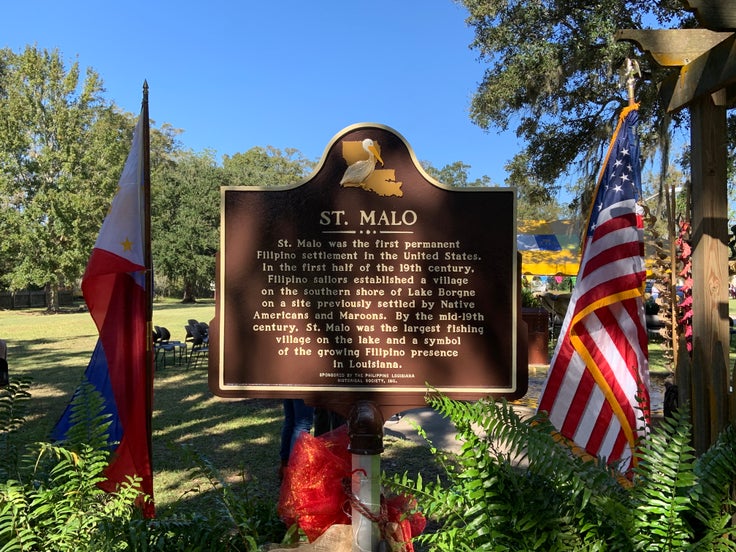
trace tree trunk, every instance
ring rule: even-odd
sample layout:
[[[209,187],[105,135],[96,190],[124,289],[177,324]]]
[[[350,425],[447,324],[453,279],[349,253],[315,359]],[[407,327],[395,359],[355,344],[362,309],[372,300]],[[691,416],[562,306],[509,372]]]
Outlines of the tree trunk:
[[[46,295],[47,299],[46,303],[47,307],[47,310],[54,313],[58,313],[60,309],[59,300],[59,290],[57,284],[46,284]]]
[[[194,287],[190,282],[185,282],[184,287],[184,292],[183,297],[181,303],[196,303],[196,297],[194,291]]]

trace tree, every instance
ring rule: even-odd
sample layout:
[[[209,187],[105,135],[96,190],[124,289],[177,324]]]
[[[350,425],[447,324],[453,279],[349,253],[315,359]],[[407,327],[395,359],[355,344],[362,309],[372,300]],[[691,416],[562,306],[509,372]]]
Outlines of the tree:
[[[508,184],[517,188],[517,218],[528,220],[545,220],[550,221],[560,218],[561,209],[553,193],[555,191],[553,186],[546,185],[530,173],[528,161],[526,155],[517,155],[506,167],[509,171]]]
[[[428,174],[440,182],[447,185],[458,187],[487,186],[492,185],[490,177],[484,175],[480,178],[473,181],[469,181],[468,170],[472,167],[460,161],[447,165],[440,169],[435,168],[430,162],[422,161],[422,166]]]
[[[219,241],[219,216],[220,186],[226,184],[224,172],[217,165],[212,152],[195,153],[188,151],[179,151],[167,162],[161,163],[152,176],[152,253],[154,260],[154,270],[164,275],[172,282],[182,287],[182,302],[194,302],[199,291],[210,287],[215,277],[215,256]]]
[[[625,84],[618,76],[625,67],[627,57],[637,57],[632,45],[614,40],[616,30],[644,28],[644,22],[656,22],[659,27],[675,28],[694,25],[692,15],[684,10],[681,0],[612,0],[605,2],[572,2],[568,0],[540,0],[532,2],[520,2],[505,0],[460,0],[469,10],[468,24],[476,31],[473,46],[489,65],[472,101],[471,119],[484,129],[499,128],[505,130],[514,122],[517,135],[526,142],[526,147],[511,164],[524,164],[533,177],[556,191],[560,177],[576,166],[588,188],[594,185],[601,149],[606,146],[613,130],[618,112],[628,101]],[[664,110],[658,103],[656,86],[664,69],[657,66],[647,67],[645,59],[640,59],[644,72],[653,76],[647,83],[640,83],[636,98],[640,103],[642,153],[650,155],[670,129]],[[680,124],[686,113],[673,117],[673,125]]]
[[[246,152],[223,157],[223,165],[218,167],[212,152],[197,153],[172,149],[166,154],[164,150],[158,157],[162,157],[152,177],[152,248],[155,270],[176,285],[181,287],[183,302],[194,302],[199,291],[209,288],[215,279],[215,254],[219,247],[220,187],[227,185],[252,185],[275,186],[295,183],[303,179],[314,165],[295,149],[281,150],[268,146],[252,148]],[[171,131],[168,138],[174,140]]]
[[[225,155],[223,159],[223,167],[228,185],[242,185],[275,186],[295,183],[305,178],[311,170],[315,164],[308,160],[296,149],[288,148],[283,151],[270,145],[266,147],[254,147],[244,153],[237,153],[232,156]]]
[[[116,184],[130,143],[132,120],[103,101],[102,79],[90,68],[82,82],[78,62],[66,68],[58,52],[28,47],[18,55],[7,49],[0,50],[0,222],[3,239],[0,243],[0,258],[12,259],[0,276],[1,283],[14,290],[30,286],[46,286],[49,293],[49,307],[58,309],[58,289],[75,283],[82,273]]]
[[[525,162],[525,157],[518,157],[506,166],[510,173],[506,184],[517,188],[517,219],[552,220],[559,218],[561,210],[553,193],[555,191],[552,187],[545,185],[528,172]],[[445,166],[441,169],[437,169],[430,162],[422,161],[421,163],[427,173],[440,182],[447,185],[458,187],[493,186],[491,179],[486,175],[473,181],[468,180],[468,170],[472,167],[460,161]]]

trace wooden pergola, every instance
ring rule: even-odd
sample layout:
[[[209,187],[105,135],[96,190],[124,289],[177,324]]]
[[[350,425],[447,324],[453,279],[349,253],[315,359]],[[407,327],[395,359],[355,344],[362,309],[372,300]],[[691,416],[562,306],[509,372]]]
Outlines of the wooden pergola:
[[[662,30],[619,30],[616,39],[633,42],[660,66],[673,68],[671,77],[660,84],[660,96],[669,113],[688,108],[691,121],[691,142],[693,317],[693,348],[692,363],[686,354],[680,354],[676,374],[681,404],[689,402],[692,414],[695,447],[698,453],[704,452],[729,423],[736,421],[736,394],[731,387],[734,379],[728,367],[730,343],[729,310],[727,160],[727,138],[726,111],[736,105],[736,3],[732,0],[683,0],[685,9],[693,11],[700,26],[694,29]]]

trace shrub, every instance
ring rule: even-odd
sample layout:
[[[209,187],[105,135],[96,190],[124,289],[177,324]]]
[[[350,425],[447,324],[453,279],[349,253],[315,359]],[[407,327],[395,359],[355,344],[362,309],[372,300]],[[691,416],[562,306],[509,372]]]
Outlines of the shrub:
[[[241,494],[224,481],[206,458],[188,449],[185,453],[194,466],[192,470],[206,477],[217,493],[219,506],[204,513],[173,514],[159,519],[143,519],[135,505],[139,495],[134,479],[114,493],[106,493],[97,485],[104,480],[103,472],[109,461],[108,433],[109,415],[103,415],[103,398],[91,385],[83,385],[72,400],[72,425],[64,443],[36,443],[25,451],[19,451],[14,439],[24,423],[24,407],[29,398],[29,381],[13,381],[0,391],[0,552],[21,551],[25,552],[88,551],[92,552],[125,551],[153,552],[237,551],[256,552],[262,544],[283,539],[285,529],[278,517],[275,502],[250,495],[250,486],[246,484]]]
[[[96,485],[103,480],[102,472],[108,463],[106,432],[109,423],[102,415],[102,397],[90,386],[83,387],[72,402],[72,418],[75,428],[70,432],[69,441],[59,445],[48,443],[37,443],[23,451],[16,450],[13,437],[24,421],[21,413],[23,404],[30,396],[27,392],[29,383],[13,381],[0,394],[0,455],[10,468],[3,471],[0,483],[0,547],[1,552],[18,551],[91,551],[102,552],[122,549],[116,538],[100,530],[108,520],[130,520],[135,512],[134,502],[139,494],[132,481],[114,493],[106,493]]]
[[[558,438],[548,420],[540,414],[524,419],[507,403],[488,400],[466,403],[435,394],[428,399],[429,404],[455,423],[462,446],[456,458],[432,448],[435,457],[445,470],[444,476],[434,481],[411,480],[407,475],[396,475],[385,483],[396,492],[415,496],[420,509],[437,523],[437,529],[416,539],[433,550],[463,551],[528,550],[590,550],[625,551],[736,550],[731,519],[735,508],[730,493],[736,470],[736,432],[732,427],[723,432],[718,442],[703,456],[695,459],[690,443],[689,414],[683,410],[653,430],[637,454],[638,463],[632,483],[604,463],[583,459]]]

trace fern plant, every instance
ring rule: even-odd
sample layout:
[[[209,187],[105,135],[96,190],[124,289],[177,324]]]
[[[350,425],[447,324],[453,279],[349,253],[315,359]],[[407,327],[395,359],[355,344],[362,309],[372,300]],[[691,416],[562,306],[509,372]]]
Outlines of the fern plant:
[[[736,430],[729,428],[707,454],[696,460],[690,445],[690,429],[687,412],[682,411],[651,431],[651,437],[641,445],[633,483],[623,479],[613,468],[574,453],[565,441],[557,439],[550,423],[542,414],[523,418],[505,401],[458,402],[436,393],[427,403],[454,423],[462,446],[456,456],[429,447],[444,471],[443,477],[430,482],[397,475],[386,481],[386,485],[398,493],[413,495],[424,514],[437,521],[437,530],[419,536],[417,540],[432,550],[462,551],[543,550],[635,551],[736,550],[731,517],[734,511],[730,491],[736,472]]]
[[[17,475],[18,461],[18,448],[16,437],[25,420],[25,414],[30,395],[29,389],[31,384],[31,379],[11,379],[7,386],[0,387],[0,481],[4,481],[9,478]]]
[[[63,443],[38,443],[19,454],[13,438],[24,422],[24,403],[30,398],[28,381],[13,381],[0,394],[0,541],[0,552],[20,551],[27,552],[85,551],[108,552],[123,550],[132,552],[257,551],[265,543],[278,541],[284,536],[285,528],[279,519],[273,501],[250,494],[250,482],[246,482],[242,493],[226,482],[206,458],[188,449],[184,453],[194,466],[191,470],[205,476],[219,497],[218,507],[202,513],[176,514],[157,519],[141,519],[135,504],[139,492],[133,479],[114,493],[106,493],[99,488],[110,455],[108,441],[109,415],[104,414],[104,398],[90,385],[82,385],[72,400],[71,426]]]
[[[111,519],[130,520],[135,512],[134,503],[139,494],[132,481],[114,493],[106,493],[96,485],[104,479],[102,473],[108,463],[106,429],[109,422],[102,414],[102,398],[92,386],[84,386],[72,401],[72,418],[73,428],[69,433],[69,440],[63,444],[37,443],[20,454],[13,477],[6,477],[0,480],[0,552],[19,551],[109,551],[122,549],[118,540],[100,530],[104,522]]]
[[[684,550],[693,539],[694,533],[685,516],[694,509],[694,502],[698,497],[691,493],[697,479],[694,472],[695,460],[694,449],[690,446],[691,432],[688,424],[663,420],[663,431],[655,432],[647,439],[642,441],[636,473],[636,484],[632,492],[638,506],[636,510],[636,526],[652,528],[649,533],[638,532],[634,537],[638,548],[643,550],[662,551]]]
[[[242,486],[238,488],[226,481],[207,458],[190,447],[178,447],[183,452],[184,460],[191,465],[191,475],[204,477],[215,492],[215,500],[210,508],[206,508],[201,511],[170,515],[151,520],[134,520],[128,524],[124,537],[127,550],[153,552],[231,551],[254,552],[261,550],[269,543],[283,541],[285,529],[277,514],[276,505],[270,497],[261,497],[254,492],[253,481],[249,481],[241,474]],[[120,532],[111,526],[111,534]]]
[[[692,510],[686,513],[693,528],[696,544],[692,549],[703,550],[736,551],[736,527],[733,522],[736,511],[736,502],[734,498],[734,475],[736,471],[736,428],[730,425],[722,432],[714,445],[697,459],[693,467],[696,482],[687,492],[691,498]]]

